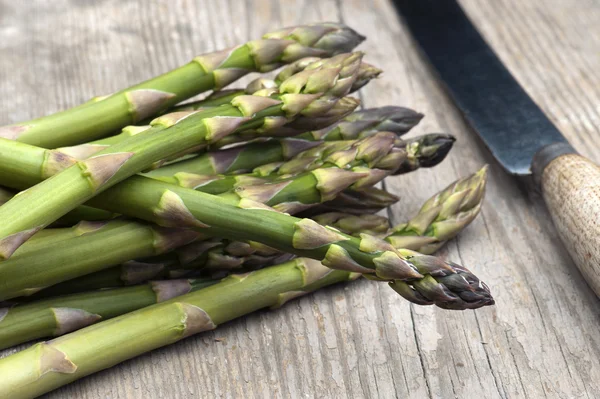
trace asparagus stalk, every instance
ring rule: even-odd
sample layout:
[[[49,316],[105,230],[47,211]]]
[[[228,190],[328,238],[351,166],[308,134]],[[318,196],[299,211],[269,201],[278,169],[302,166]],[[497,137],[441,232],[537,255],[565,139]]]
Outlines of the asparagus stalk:
[[[89,292],[48,299],[15,306],[10,308],[0,308],[0,350],[28,341],[41,338],[63,335],[95,323],[101,320],[105,320],[155,304],[189,292],[193,292],[219,282],[215,279],[196,279],[182,280],[156,281],[141,285]]]
[[[32,294],[50,285],[63,281],[67,278],[80,276],[137,258],[142,258],[169,252],[198,238],[199,234],[188,229],[166,228],[128,221],[117,220],[109,222],[93,231],[70,238],[42,240],[39,244],[34,241],[28,245],[35,247],[28,251],[26,246],[18,254],[0,265],[0,296],[3,300]]]
[[[192,190],[171,185],[134,175],[119,190],[109,190],[94,199],[105,208],[115,207],[127,214],[165,226],[188,226],[213,236],[227,237],[236,240],[254,240],[282,251],[323,261],[328,267],[371,274],[385,281],[422,279],[425,274],[437,272],[440,266],[411,262],[414,257],[412,253],[407,256],[393,248],[390,244],[367,235],[355,238],[322,226],[309,219],[300,219],[276,212],[262,204],[243,195],[235,207],[217,197]],[[22,256],[5,262],[0,269],[0,299],[9,299],[41,287],[31,283],[42,274],[28,272],[28,266],[22,265],[14,267],[27,256]],[[332,169],[336,175],[321,175],[321,182],[325,188],[340,179],[339,172],[353,173]],[[76,238],[82,240],[99,232]],[[73,259],[64,250],[60,252],[69,259]],[[52,275],[59,272],[54,268],[48,272]]]
[[[181,171],[170,177],[157,177],[158,180],[187,187],[192,187],[200,191],[212,194],[219,194],[233,189],[242,184],[258,185],[276,181],[281,178],[294,176],[300,173],[321,168],[335,167],[365,173],[364,177],[353,184],[352,187],[358,188],[371,186],[397,170],[408,160],[407,153],[403,147],[396,147],[395,142],[396,136],[389,132],[381,132],[376,135],[353,141],[325,142],[320,145],[301,152],[287,162],[267,164],[255,169],[254,173],[234,175],[197,175]]]
[[[0,360],[0,373],[5,377],[0,384],[0,397],[22,398],[37,396],[89,374],[112,366],[125,360],[157,348],[170,344],[193,334],[213,328],[217,325],[265,307],[275,307],[296,296],[339,281],[345,281],[355,276],[349,272],[337,271],[333,272],[310,260],[295,260],[289,263],[244,275],[232,276],[213,286],[160,303],[72,333],[55,340],[33,346],[29,349]]]
[[[104,227],[109,230],[112,226],[118,225],[118,223],[110,223],[106,221],[81,221],[74,226],[69,228],[49,229],[42,230],[37,233],[23,245],[16,250],[14,254],[15,256],[24,254],[30,252],[38,251],[37,250],[67,239],[81,236],[98,230]]]
[[[419,213],[408,222],[395,228],[401,235],[388,237],[388,241],[398,248],[402,245],[419,249],[422,253],[434,253],[443,243],[463,230],[476,216],[481,206],[486,179],[486,166],[476,173],[466,178],[457,181],[427,201]],[[60,305],[61,298],[56,302],[50,300],[31,306],[27,305],[9,311],[5,310],[11,318],[4,318],[4,324],[0,324],[0,348],[5,341],[7,346],[24,341],[21,337],[33,339],[48,335],[57,327],[51,323],[51,329],[38,328],[46,335],[31,336],[31,334],[39,334],[33,326],[48,323],[48,318],[37,317],[26,308],[52,315],[55,307],[71,307],[107,317],[103,313],[91,311],[87,306],[87,298],[97,298],[98,301],[107,300],[111,303],[110,295],[98,295],[94,293],[82,294],[80,302],[74,301],[76,296],[71,297],[73,306]],[[189,250],[181,249],[180,260],[193,254],[192,259],[197,260],[203,254],[202,261],[205,265],[210,258],[216,266],[230,271],[232,266],[239,267],[243,262],[242,255],[249,255],[261,250],[260,246],[253,248],[250,244],[230,243],[227,247],[213,239],[214,247],[208,243],[193,243],[188,245]],[[359,236],[365,233],[381,236],[389,235],[389,223],[386,217],[375,215],[350,215],[339,212],[332,212],[316,216],[314,220],[324,225],[332,226],[346,233]],[[431,276],[438,284],[450,285],[444,289],[451,291],[453,285],[456,281],[464,283],[464,279],[472,283],[478,280],[462,268],[451,264],[456,272],[452,278],[447,275]],[[424,299],[419,283],[414,283],[417,288],[409,284],[402,286],[394,282],[393,287],[410,300],[422,304],[433,303],[435,299]],[[435,208],[438,216],[434,219],[429,218],[429,225],[426,229],[414,227],[423,224],[423,215]],[[441,223],[448,227],[441,229],[432,227]],[[468,296],[473,293],[459,293],[458,296]],[[422,230],[429,231],[429,236],[423,236]],[[237,263],[232,264],[230,259],[239,259]],[[140,274],[129,273],[134,278]],[[125,310],[137,309],[125,306]],[[217,263],[223,259],[230,262]],[[460,219],[460,224],[451,222]],[[210,253],[216,251],[212,259]],[[51,318],[53,324],[55,319]]]
[[[18,301],[27,301],[94,290],[139,284],[152,280],[183,278],[195,275],[208,276],[212,278],[216,276],[223,276],[237,270],[250,270],[290,260],[293,255],[283,253],[252,242],[232,242],[228,240],[211,239],[191,243],[166,254],[136,261],[129,261],[117,266],[86,275],[51,286],[28,297],[21,297]]]
[[[399,136],[407,132],[420,122],[423,117],[423,115],[413,110],[406,108],[394,106],[383,107],[363,110],[353,113],[346,117],[338,124],[315,131],[301,134],[296,138],[310,140],[323,140],[327,141],[342,140],[352,140],[365,137],[379,131],[387,131],[396,133]]]
[[[328,112],[335,105],[337,97],[345,95],[354,79],[354,73],[360,62],[361,54],[355,53],[333,57],[319,69],[305,70],[289,79],[280,86],[280,93],[269,97],[262,97],[257,95],[237,97],[231,105],[185,115],[170,114],[153,121],[154,126],[142,135],[137,135],[103,150],[84,161],[79,161],[10,200],[0,207],[0,220],[4,221],[0,228],[0,259],[9,257],[19,246],[36,232],[77,206],[130,176],[139,172],[163,158],[173,156],[186,150],[207,144],[239,129],[269,129],[274,125],[280,125],[300,115],[318,116]]]
[[[332,198],[349,186],[368,176],[364,171],[359,173],[330,168],[328,169],[318,169],[290,178],[261,186],[241,185],[234,191],[222,194],[218,199],[221,203],[235,206],[250,202],[265,203],[285,212],[292,213]],[[76,266],[77,258],[65,263],[61,257],[59,262],[54,262],[54,251],[64,251],[63,247],[50,248],[44,253],[43,268],[53,270],[51,275],[36,273],[35,264],[28,272],[18,256],[3,263],[0,269],[0,277],[6,276],[5,288],[0,288],[0,298],[4,290],[8,296],[13,296],[22,291],[31,292],[30,287],[41,287],[59,282],[112,266],[114,263],[102,262],[104,257],[113,250],[110,246],[102,246],[101,234],[96,240],[97,244],[94,250],[97,254],[87,252],[86,248],[78,250],[78,241],[70,241],[71,251],[85,251],[86,263]],[[165,270],[163,266],[153,264],[136,274],[149,278],[157,277],[154,273]],[[114,281],[119,274],[113,270],[101,276],[89,276],[92,282],[105,282],[108,273],[108,281]],[[116,258],[120,262],[149,255],[142,248],[140,253],[128,259]],[[20,250],[26,250],[33,247],[37,249],[41,246],[35,242],[25,244]],[[149,211],[158,214],[162,213],[157,208]],[[100,195],[100,202],[105,203],[104,197],[105,193]],[[157,182],[167,189],[173,188],[166,184]],[[152,179],[140,177],[141,181],[152,181]],[[126,275],[133,274],[128,266]],[[139,271],[139,263],[133,266]],[[179,225],[177,221],[173,221],[173,225]],[[30,275],[25,280],[21,277]],[[17,273],[18,279],[12,273]]]
[[[212,286],[171,299],[68,334],[58,339],[34,345],[30,348],[0,360],[0,374],[7,377],[0,385],[0,395],[20,398],[40,395],[85,376],[157,348],[170,344],[194,334],[213,329],[223,323],[265,307],[278,307],[292,299],[328,285],[357,278],[358,274],[347,271],[333,271],[310,259],[297,259],[286,263],[245,274],[231,276]],[[479,301],[480,306],[493,304],[493,300],[478,281],[464,282],[463,291],[476,292],[483,296],[487,293],[486,302]]]
[[[475,173],[453,183],[426,201],[416,216],[407,222],[395,226],[386,238],[393,246],[411,249],[424,253],[434,253],[450,239],[454,237],[476,218],[480,210],[484,196],[487,177],[487,165]]]
[[[396,203],[400,198],[383,190],[373,187],[369,187],[359,191],[353,190],[345,190],[339,194],[333,199],[324,203],[311,208],[307,211],[300,214],[303,217],[334,211],[338,211],[350,214],[359,215],[375,213],[383,209]]]
[[[276,81],[265,78],[257,78],[250,83],[245,89],[234,89],[215,92],[205,99],[176,106],[168,110],[168,112],[174,112],[197,111],[228,104],[236,98],[240,96],[277,88],[285,79],[279,79]],[[96,149],[99,151],[109,145],[113,145],[142,132],[146,131],[150,126],[131,126],[124,128],[120,134],[113,136],[96,140],[86,144],[80,145],[87,150]],[[361,63],[356,73],[356,77],[351,87],[349,92],[353,92],[363,87],[371,80],[379,76],[381,71],[373,66],[365,63]],[[248,140],[256,137],[258,132],[254,132],[230,136],[222,139],[217,142],[212,144],[213,147],[219,148],[229,144]],[[302,71],[308,67],[312,62],[319,61],[318,65],[322,65],[323,61],[315,57],[309,57],[300,60],[302,64],[294,63],[294,65],[302,65],[302,67],[294,67],[294,74]],[[335,113],[335,118],[339,115],[343,115],[345,111],[343,109]],[[293,74],[287,72],[286,76],[290,78]],[[297,130],[291,130],[297,134]],[[66,152],[64,148],[61,152]],[[279,132],[278,136],[283,135]]]
[[[181,67],[155,78],[110,95],[65,111],[30,121],[0,128],[0,137],[11,139],[42,147],[53,148],[77,144],[93,140],[111,133],[127,125],[147,118],[201,92],[221,88],[252,71],[265,72],[307,56],[327,56],[350,51],[365,38],[344,25],[333,23],[319,23],[289,28],[265,34],[262,40],[255,40],[234,48],[198,56],[191,62]]]
[[[388,219],[383,216],[371,214],[354,215],[342,212],[328,212],[323,214],[315,215],[312,219],[323,225],[334,227],[343,232],[355,236],[359,234],[364,233],[379,237],[388,233],[390,228]]]
[[[237,89],[217,91],[206,98],[202,100],[178,106],[173,107],[164,112],[164,114],[176,112],[198,111],[229,104],[237,97],[248,94],[253,94],[264,89],[273,89],[279,87],[273,80],[264,78],[257,78],[250,83],[245,89]],[[96,147],[99,151],[107,146],[116,144],[130,137],[147,130],[153,118],[141,122],[137,125],[133,126],[128,126],[122,129],[121,133],[108,137],[104,137],[76,147],[91,148]]]
[[[321,130],[301,135],[295,138],[286,138],[258,143],[251,143],[229,149],[209,152],[193,158],[156,169],[144,174],[150,178],[170,176],[182,171],[199,175],[230,174],[240,171],[247,172],[263,164],[286,161],[300,152],[319,144],[321,140],[330,141],[344,139],[355,139],[382,131],[391,131],[398,134],[404,133],[417,123],[423,115],[401,107],[385,107],[360,111],[344,118],[336,125],[328,129],[329,133],[325,135]]]
[[[54,223],[54,225],[65,226],[72,226],[83,220],[88,221],[103,221],[112,219],[118,215],[114,213],[82,205],[64,215]],[[20,170],[16,173],[6,173],[6,168],[0,167],[0,174],[4,174],[0,179],[1,181],[5,176],[9,176],[7,181],[12,181],[11,186],[16,189],[25,189],[29,187],[23,184],[23,182],[30,179],[34,176],[39,175],[39,169],[35,171],[35,175],[30,174],[32,170],[27,170],[28,163],[34,159],[36,152],[28,153],[32,156],[25,163],[25,170]],[[7,189],[0,188],[0,205],[2,205],[10,199],[14,197],[15,193]],[[8,168],[12,168],[11,159],[19,159],[18,154],[14,154],[2,158]],[[0,139],[0,148],[6,140]],[[19,176],[24,176],[25,180],[18,179]]]
[[[420,167],[433,167],[443,160],[450,150],[455,140],[454,136],[443,134],[430,134],[418,137],[405,141],[397,138],[392,132],[380,132],[357,140],[326,142],[319,146],[303,151],[287,162],[262,165],[253,171],[259,176],[280,175],[291,175],[314,168],[334,165],[338,167],[358,169],[363,166],[384,171],[389,174],[398,174],[410,172]],[[370,184],[365,184],[361,187],[368,187]],[[361,188],[357,184],[356,189]]]
[[[284,81],[291,76],[304,70],[310,65],[316,62],[322,62],[322,59],[315,57],[306,57],[284,67],[274,80],[263,78],[259,78],[255,80],[245,89],[236,89],[224,90],[215,92],[206,98],[202,100],[181,104],[170,109],[169,112],[184,111],[193,111],[209,107],[219,106],[227,103],[236,96],[247,94],[253,94],[257,91],[264,89],[276,88]],[[372,80],[378,77],[383,71],[367,63],[362,62],[358,69],[356,79],[349,92],[357,91]]]
[[[453,238],[476,218],[482,206],[487,178],[487,164],[477,172],[467,177],[459,179],[427,200],[417,214],[408,221],[389,229],[389,221],[385,217],[377,215],[357,215],[339,211],[326,213],[314,216],[314,220],[321,224],[328,225],[350,235],[359,235],[363,233],[368,233],[383,238],[395,247],[417,251],[423,254],[433,254],[449,240]]]
[[[31,339],[51,335],[54,331],[67,332],[57,326],[58,320],[55,308],[65,308],[85,321],[94,322],[101,318],[91,316],[98,315],[105,319],[136,309],[129,304],[120,307],[115,304],[122,294],[139,296],[140,291],[145,293],[143,298],[149,299],[147,293],[151,293],[147,286],[134,290],[112,290],[115,296],[105,293],[88,293],[62,298],[52,299],[2,311],[6,316],[0,323],[0,348],[9,346]],[[487,304],[489,299],[486,286],[479,287],[479,280],[465,269],[450,263],[455,273],[451,274],[443,273],[426,277],[428,281],[402,284],[395,282],[391,285],[409,300],[421,304],[430,304],[438,302],[438,306],[455,309],[469,308],[480,301]],[[469,212],[469,218],[467,223],[453,223],[451,229],[444,229],[443,236],[435,237],[436,229],[431,229],[431,237],[436,238],[438,246],[428,240],[420,249],[430,253],[438,249],[442,242],[465,228],[475,217],[481,206],[485,184],[486,166],[468,178],[461,179],[428,200],[417,216],[401,226],[407,226],[416,221],[429,209],[440,207],[444,208],[444,212],[438,212],[437,224],[457,219],[466,220],[459,215]],[[349,234],[358,235],[366,233],[386,236],[390,226],[387,218],[376,215],[355,216],[336,212],[316,216],[314,220],[322,224],[333,226]],[[180,260],[193,254],[196,258],[203,254],[202,262],[209,260],[212,251],[218,251],[212,260],[252,254],[262,247],[252,248],[250,244],[232,243],[225,247],[213,239],[214,247],[207,243],[193,243],[188,245],[189,249],[181,252]],[[413,237],[417,239],[409,243],[409,246],[424,238],[418,231],[402,227],[402,239]],[[215,262],[218,267],[225,267],[225,271],[231,270],[231,260],[229,265]],[[103,313],[105,304],[112,306],[110,316]],[[456,296],[462,300],[450,301],[445,295]],[[73,328],[81,328],[82,324],[72,323]],[[203,285],[209,283],[210,280],[201,280]],[[425,257],[425,261],[435,261]],[[131,301],[137,305],[140,301]],[[242,262],[232,265],[240,266]],[[186,288],[190,285],[183,283]],[[135,277],[136,273],[129,273]]]

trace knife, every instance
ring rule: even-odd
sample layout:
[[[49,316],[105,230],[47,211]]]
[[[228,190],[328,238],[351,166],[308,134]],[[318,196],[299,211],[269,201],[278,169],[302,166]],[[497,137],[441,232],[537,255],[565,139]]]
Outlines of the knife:
[[[600,168],[579,154],[532,100],[504,66],[470,21],[456,0],[394,0],[394,4],[419,46],[434,68],[454,101],[469,123],[499,163],[508,173],[518,176],[533,176],[535,187],[539,188],[561,239],[584,277],[596,294],[600,297]]]

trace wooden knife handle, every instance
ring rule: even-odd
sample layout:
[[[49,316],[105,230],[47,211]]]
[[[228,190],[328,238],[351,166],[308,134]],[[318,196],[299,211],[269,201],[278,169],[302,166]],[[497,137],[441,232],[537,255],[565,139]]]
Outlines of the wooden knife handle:
[[[600,297],[600,167],[581,155],[565,151],[561,154],[555,152],[556,156],[546,160],[546,164],[536,170],[534,160],[534,176],[541,186],[542,193],[557,230],[564,244],[583,275],[596,294]]]

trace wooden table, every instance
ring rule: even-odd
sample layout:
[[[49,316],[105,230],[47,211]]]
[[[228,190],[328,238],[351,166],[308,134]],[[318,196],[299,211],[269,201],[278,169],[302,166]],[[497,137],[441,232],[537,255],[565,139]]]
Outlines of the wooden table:
[[[472,269],[490,285],[498,306],[475,311],[455,312],[409,305],[383,284],[365,281],[333,287],[290,303],[280,310],[257,313],[97,374],[48,395],[52,398],[346,397],[399,398],[600,398],[600,304],[566,253],[538,196],[528,196],[525,186],[502,172],[461,118],[423,62],[388,0],[251,1],[221,0],[101,1],[67,0],[18,2],[1,0],[0,9],[0,124],[24,120],[79,104],[93,96],[109,93],[183,64],[196,54],[238,44],[277,27],[319,20],[341,20],[368,36],[365,59],[383,68],[386,75],[359,93],[365,107],[393,104],[409,106],[427,114],[413,134],[443,130],[459,137],[450,157],[437,168],[386,180],[385,187],[403,198],[388,213],[396,224],[415,212],[429,195],[489,162],[491,166],[486,202],[480,217],[462,234],[439,253]],[[462,4],[513,73],[579,151],[600,163],[600,3],[593,0],[464,0]]]

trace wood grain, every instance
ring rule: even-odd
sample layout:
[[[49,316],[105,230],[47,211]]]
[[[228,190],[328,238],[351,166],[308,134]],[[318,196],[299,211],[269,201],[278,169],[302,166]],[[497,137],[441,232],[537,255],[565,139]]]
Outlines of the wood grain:
[[[544,169],[541,181],[542,193],[558,232],[579,269],[592,289],[600,296],[600,248],[593,245],[600,233],[600,167],[580,155],[574,154],[568,154],[557,157]]]
[[[109,93],[181,65],[197,54],[256,38],[270,28],[316,20],[342,20],[368,36],[366,60],[383,68],[386,75],[359,93],[366,107],[391,104],[410,106],[427,115],[414,134],[444,130],[459,137],[449,159],[437,168],[386,180],[386,187],[403,198],[388,213],[397,224],[416,211],[425,199],[454,180],[490,162],[491,177],[483,213],[467,231],[440,252],[472,269],[489,284],[498,302],[494,308],[457,313],[408,305],[384,285],[365,281],[330,288],[293,302],[276,311],[261,312],[130,361],[49,394],[47,398],[118,398],[281,397],[432,398],[595,398],[600,390],[600,303],[577,270],[558,237],[540,197],[527,194],[525,185],[504,174],[465,124],[421,58],[388,0],[301,0],[281,2],[276,0],[165,0],[146,2],[139,0],[67,0],[19,2],[0,0],[0,124],[20,121],[76,105],[96,95]],[[600,146],[596,140],[600,117],[600,6],[595,0],[504,0],[490,1],[464,0],[466,11],[520,82],[581,153],[600,162]]]

